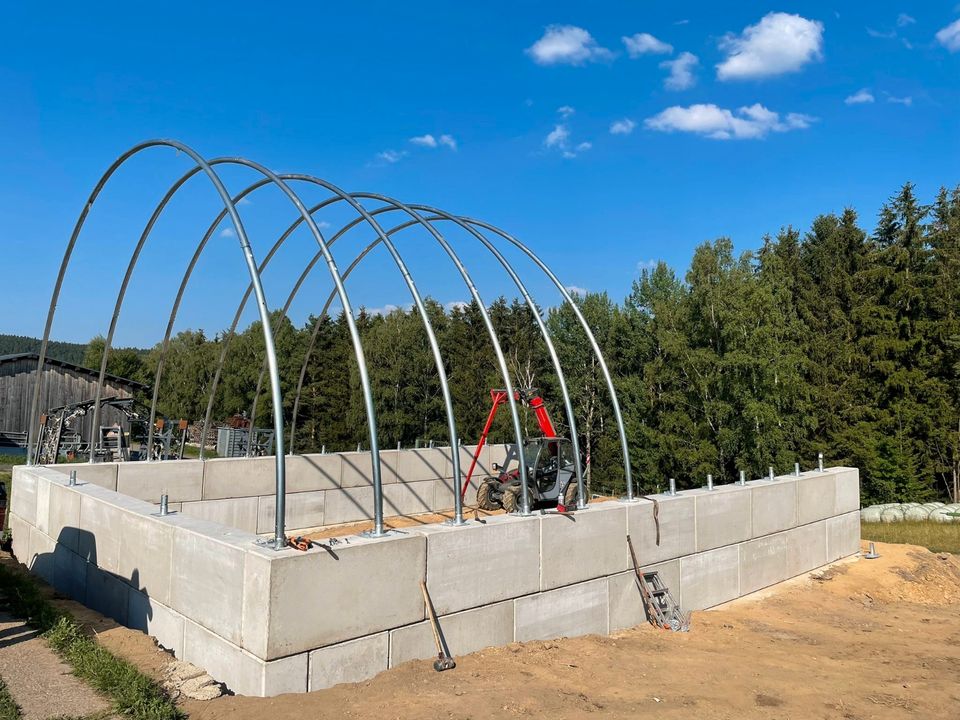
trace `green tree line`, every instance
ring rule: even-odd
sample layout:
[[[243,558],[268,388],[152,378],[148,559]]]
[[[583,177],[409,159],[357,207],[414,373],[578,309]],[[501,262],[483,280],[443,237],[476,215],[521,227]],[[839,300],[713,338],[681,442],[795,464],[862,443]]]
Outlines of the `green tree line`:
[[[701,244],[682,278],[664,263],[643,271],[622,303],[603,293],[588,293],[576,299],[610,365],[625,418],[634,478],[642,491],[654,491],[673,476],[681,487],[701,485],[709,472],[720,482],[735,480],[740,470],[761,477],[771,464],[780,472],[792,470],[795,460],[810,467],[820,451],[828,462],[859,466],[864,502],[920,500],[955,493],[960,462],[960,189],[940,191],[931,204],[922,204],[909,183],[884,205],[872,235],[863,229],[854,210],[819,216],[805,234],[788,227],[765,239],[760,250],[737,254],[728,238]],[[315,348],[307,365],[297,422],[297,452],[367,447],[366,426],[358,374],[344,316],[308,320],[302,328],[274,317],[288,426],[303,358],[317,324]],[[357,319],[373,385],[382,447],[447,440],[444,403],[426,336],[416,311],[400,309],[382,317],[361,311]],[[563,365],[594,490],[616,494],[624,489],[623,461],[612,407],[600,367],[569,305],[544,310],[547,323]],[[478,306],[446,309],[432,300],[427,304],[446,364],[459,432],[465,442],[475,442],[490,407],[489,389],[503,386]],[[160,390],[160,410],[170,418],[202,419],[225,336],[187,330],[173,337]],[[500,298],[488,308],[517,386],[538,386],[559,428],[566,425],[557,379],[533,315],[525,303]],[[215,399],[214,418],[250,411],[263,362],[263,343],[258,322],[233,337]],[[122,352],[111,358],[109,371],[152,384],[159,350]],[[490,440],[512,440],[508,411],[501,411]],[[103,345],[93,341],[84,362],[98,367]],[[258,407],[257,423],[268,424],[270,406],[266,391]],[[534,419],[526,410],[522,419],[530,435],[538,433]]]

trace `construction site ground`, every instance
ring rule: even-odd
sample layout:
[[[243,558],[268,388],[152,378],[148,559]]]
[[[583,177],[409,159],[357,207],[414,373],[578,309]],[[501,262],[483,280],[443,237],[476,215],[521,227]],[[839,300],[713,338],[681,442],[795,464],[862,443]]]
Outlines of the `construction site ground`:
[[[489,718],[548,717],[552,719],[585,717],[632,718],[653,713],[660,718],[842,718],[850,720],[960,717],[960,558],[912,546],[877,544],[880,559],[844,561],[710,611],[694,613],[690,633],[672,633],[642,626],[607,637],[593,636],[509,645],[457,658],[457,669],[437,674],[430,661],[410,662],[362,683],[343,685],[319,692],[266,699],[226,696],[209,701],[182,701],[181,708],[196,720],[242,719],[300,720],[307,718],[382,720],[393,718]],[[120,627],[75,603],[61,600],[80,621],[89,624],[103,644],[159,680],[172,659],[143,634]]]

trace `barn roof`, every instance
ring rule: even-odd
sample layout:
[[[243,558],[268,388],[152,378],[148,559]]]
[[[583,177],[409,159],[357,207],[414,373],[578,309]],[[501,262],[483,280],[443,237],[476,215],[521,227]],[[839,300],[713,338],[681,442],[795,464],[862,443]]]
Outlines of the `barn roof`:
[[[99,371],[88,368],[53,358],[45,357],[45,365],[52,365],[66,368],[76,372],[90,375],[94,377],[99,377]],[[33,352],[26,352],[0,356],[0,366],[9,363],[27,360],[31,360],[35,361],[39,360],[39,353]],[[126,378],[124,378],[106,373],[105,379],[117,384],[125,385],[136,390],[144,390],[150,387],[142,383]]]

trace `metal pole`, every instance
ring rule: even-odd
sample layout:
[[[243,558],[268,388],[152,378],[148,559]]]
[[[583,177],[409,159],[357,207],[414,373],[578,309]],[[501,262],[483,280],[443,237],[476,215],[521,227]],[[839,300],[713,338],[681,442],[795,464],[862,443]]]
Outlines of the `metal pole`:
[[[774,470],[773,466],[769,466],[769,480],[773,481],[775,479]]]
[[[77,486],[77,470],[71,470],[69,474],[69,478],[68,485],[71,486]]]
[[[745,471],[741,470],[739,472],[739,485],[743,486],[746,484],[746,480]]]
[[[712,474],[707,474],[707,489],[711,491],[714,489],[713,481],[713,477]]]
[[[676,486],[676,482],[675,478],[669,478],[669,485],[668,494],[674,497],[677,493]]]
[[[800,475],[800,467],[799,463],[795,463],[794,470],[794,475],[797,477],[801,476]]]
[[[591,345],[609,390],[614,416],[619,432],[623,457],[627,495],[625,499],[629,503],[635,501],[629,447],[626,432],[614,383],[602,353],[592,331],[576,303],[566,288],[540,258],[516,238],[494,226],[482,221],[461,216],[461,220],[469,224],[484,228],[499,235],[522,251],[543,271],[564,297],[582,326]]]
[[[818,470],[821,472],[825,471],[824,470],[824,457],[822,452],[821,452],[819,453],[818,454]]]

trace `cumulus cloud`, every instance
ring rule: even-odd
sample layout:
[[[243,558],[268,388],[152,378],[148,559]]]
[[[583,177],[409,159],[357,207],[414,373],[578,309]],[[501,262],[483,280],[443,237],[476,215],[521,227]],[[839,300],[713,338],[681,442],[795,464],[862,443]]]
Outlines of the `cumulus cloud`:
[[[722,39],[720,46],[727,54],[727,58],[717,66],[717,77],[721,80],[736,80],[768,77],[800,70],[806,63],[823,58],[823,23],[780,11],[766,14],[756,25],[746,27],[740,35],[729,34]]]
[[[937,32],[935,36],[938,42],[950,52],[956,52],[960,51],[960,18]]]
[[[590,292],[586,289],[575,285],[570,285],[565,288],[569,294],[582,297],[587,295]]]
[[[906,13],[899,13],[897,20],[897,27],[905,27],[912,24],[916,23],[916,19]]]
[[[444,308],[447,312],[451,312],[455,310],[463,310],[469,307],[469,303],[465,301],[461,300],[453,300],[455,301],[450,301],[444,304]]]
[[[564,120],[575,113],[575,108],[569,105],[565,105],[558,108],[557,107],[557,111],[561,116]]]
[[[570,134],[569,128],[564,124],[557,124],[554,128],[547,136],[544,141],[544,145],[548,148],[561,147],[561,148],[566,146],[568,142]]]
[[[844,99],[844,103],[848,105],[864,104],[875,103],[875,97],[869,89],[864,88]]]
[[[663,82],[666,89],[680,91],[691,87],[697,82],[693,72],[700,62],[696,56],[688,52],[683,52],[676,59],[660,62],[660,68],[668,70],[668,75]]]
[[[647,33],[638,33],[631,36],[624,36],[621,38],[630,58],[636,58],[642,55],[651,54],[671,54],[673,51],[673,46],[660,40],[653,36]]]
[[[638,272],[649,271],[655,270],[659,262],[654,259],[649,259],[645,261],[642,260],[638,262],[636,267]]]
[[[583,152],[592,149],[592,143],[585,141],[580,143],[576,147],[576,152]]]
[[[408,154],[404,151],[388,150],[378,153],[377,158],[382,161],[391,164],[398,162]]]
[[[612,59],[614,53],[599,45],[589,32],[582,28],[570,25],[551,25],[546,28],[544,35],[525,51],[539,65],[554,65],[559,64],[582,65],[589,62],[596,62]]]
[[[896,31],[892,30],[888,31],[882,31],[876,30],[868,26],[866,29],[867,34],[871,37],[881,39],[895,39],[897,35]]]
[[[610,133],[616,135],[627,135],[633,132],[637,124],[632,120],[625,118],[611,123],[609,130]]]
[[[442,146],[447,147],[452,150],[457,150],[457,142],[451,135],[447,134],[442,134],[439,138],[438,142]]]
[[[219,237],[226,238],[230,238],[235,237],[236,233],[233,229],[229,227],[225,227],[219,232]]]
[[[665,132],[687,132],[701,135],[714,139],[758,139],[766,137],[770,132],[783,132],[808,128],[815,118],[797,113],[789,113],[783,117],[758,103],[731,111],[712,104],[697,104],[687,107],[673,106],[646,120],[644,125],[649,129]]]
[[[444,146],[453,150],[457,150],[457,144],[454,138],[448,134],[441,134],[438,139],[431,134],[423,135],[410,138],[409,143],[422,147],[433,148]]]
[[[895,104],[900,104],[908,107],[912,105],[913,99],[911,96],[898,97],[896,96],[887,96],[887,102]]]

